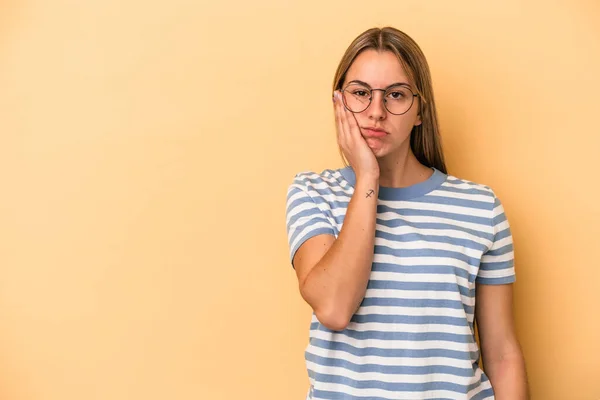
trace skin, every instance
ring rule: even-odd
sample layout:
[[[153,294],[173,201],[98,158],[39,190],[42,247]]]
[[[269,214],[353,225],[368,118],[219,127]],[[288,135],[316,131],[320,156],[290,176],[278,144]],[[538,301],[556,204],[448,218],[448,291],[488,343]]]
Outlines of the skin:
[[[410,148],[410,135],[413,128],[421,123],[418,97],[409,111],[402,115],[391,115],[383,105],[383,92],[375,91],[373,100],[366,110],[360,113],[352,113],[343,106],[340,92],[333,93],[338,142],[357,177],[354,195],[350,201],[343,226],[337,239],[331,235],[318,235],[306,241],[296,253],[293,261],[302,297],[312,307],[320,322],[332,330],[344,330],[364,297],[372,264],[378,187],[405,187],[427,180],[433,174],[431,169],[419,163]],[[477,285],[475,313],[479,329],[484,367],[494,389],[496,400],[522,400],[528,398],[524,359],[515,333],[512,306],[512,285],[481,285]],[[354,80],[363,81],[373,88],[385,88],[400,81],[414,87],[393,53],[369,50],[358,55],[348,71],[342,87]],[[383,137],[373,132],[368,128],[383,129],[386,133]]]
[[[432,173],[431,169],[419,163],[410,147],[410,135],[413,127],[422,123],[419,111],[420,106],[418,96],[409,111],[401,115],[389,114],[383,103],[383,92],[374,90],[372,102],[369,107],[361,113],[350,113],[343,107],[338,113],[338,139],[349,162],[357,175],[377,176],[381,186],[396,187],[410,186],[428,179]],[[408,78],[396,56],[390,52],[380,52],[373,50],[366,50],[356,58],[346,74],[346,80],[341,84],[344,88],[348,83],[358,80],[366,83],[372,88],[385,88],[396,83],[404,83],[415,92],[414,85]],[[358,126],[360,138],[353,139],[348,133],[353,129],[353,119]],[[383,137],[376,137],[368,128],[383,129],[387,134]]]

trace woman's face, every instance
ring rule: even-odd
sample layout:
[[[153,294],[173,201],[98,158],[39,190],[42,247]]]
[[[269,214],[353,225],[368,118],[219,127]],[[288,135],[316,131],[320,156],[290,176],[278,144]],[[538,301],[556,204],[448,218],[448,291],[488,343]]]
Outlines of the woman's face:
[[[419,112],[419,98],[414,96],[410,109],[402,115],[394,115],[387,110],[383,103],[384,91],[373,91],[370,105],[362,112],[354,113],[362,134],[375,156],[379,158],[395,153],[402,148],[409,145],[409,136],[414,126],[422,124]],[[398,89],[388,93],[388,106],[395,113],[393,102],[399,103],[395,99],[405,95],[409,97],[411,93],[402,89],[407,87],[415,94],[416,90],[410,82],[399,61],[392,52],[386,51],[366,50],[356,57],[348,71],[342,89],[352,84],[351,88],[364,87],[364,83],[373,89],[386,89],[393,86]],[[359,91],[353,91],[359,96],[366,97],[364,93]],[[348,91],[344,96],[353,96]],[[398,84],[405,86],[394,86]]]

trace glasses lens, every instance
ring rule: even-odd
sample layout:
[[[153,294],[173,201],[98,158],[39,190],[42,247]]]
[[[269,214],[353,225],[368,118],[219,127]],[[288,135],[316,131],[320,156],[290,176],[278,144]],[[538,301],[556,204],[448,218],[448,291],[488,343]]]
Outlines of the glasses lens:
[[[350,84],[344,89],[343,94],[344,103],[349,110],[355,113],[363,112],[369,105],[372,97],[371,90],[367,87],[363,85],[359,84]]]
[[[389,112],[396,115],[405,113],[409,110],[412,105],[414,99],[414,95],[411,90],[404,86],[396,86],[388,89],[385,93],[385,105]]]

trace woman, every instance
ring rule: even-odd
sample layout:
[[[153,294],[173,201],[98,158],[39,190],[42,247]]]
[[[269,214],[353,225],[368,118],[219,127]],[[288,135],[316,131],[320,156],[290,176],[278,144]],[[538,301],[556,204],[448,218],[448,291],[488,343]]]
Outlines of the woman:
[[[404,33],[390,27],[370,29],[356,38],[346,51],[335,74],[333,99],[340,152],[349,165],[342,169],[298,173],[287,193],[287,225],[291,260],[297,275],[301,295],[314,311],[305,357],[310,383],[307,399],[476,399],[518,400],[527,398],[524,360],[514,331],[512,309],[512,284],[515,280],[511,231],[500,201],[489,187],[448,175],[443,156],[428,64],[418,45]],[[476,318],[485,372],[479,367],[480,350],[475,337]]]

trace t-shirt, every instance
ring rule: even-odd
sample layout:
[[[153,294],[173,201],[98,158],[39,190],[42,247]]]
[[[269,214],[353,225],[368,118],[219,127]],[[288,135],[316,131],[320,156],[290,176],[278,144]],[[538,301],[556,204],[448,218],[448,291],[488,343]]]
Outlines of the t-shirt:
[[[478,365],[479,351],[474,332],[474,317],[476,284],[507,284],[515,281],[512,235],[502,204],[490,187],[453,177],[433,168],[433,174],[426,181],[404,188],[380,187],[377,206],[374,257],[369,281],[363,301],[346,328],[341,331],[333,331],[321,324],[313,313],[305,355],[310,385],[306,399],[374,400],[395,399],[494,399],[494,393],[489,380]],[[327,169],[320,173],[304,172],[297,174],[287,193],[286,221],[291,261],[300,246],[309,238],[321,234],[339,235],[356,180],[351,166],[335,170]]]

